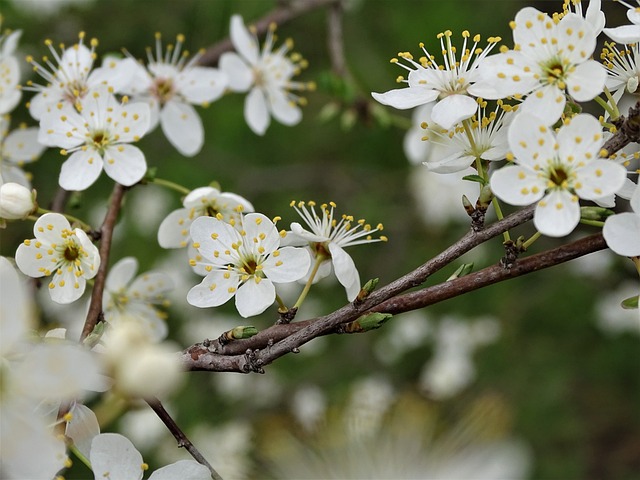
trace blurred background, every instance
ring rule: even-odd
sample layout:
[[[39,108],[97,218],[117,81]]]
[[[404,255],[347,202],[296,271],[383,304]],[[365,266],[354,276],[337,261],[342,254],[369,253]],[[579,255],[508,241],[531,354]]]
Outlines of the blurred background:
[[[559,267],[488,288],[415,312],[399,315],[380,329],[366,334],[320,338],[268,367],[265,375],[190,373],[185,387],[168,401],[168,408],[224,478],[452,478],[637,479],[640,471],[640,330],[637,311],[621,310],[620,301],[638,292],[638,278],[631,263],[604,251]],[[513,45],[508,23],[526,3],[515,0],[424,1],[410,0],[346,0],[343,21],[347,77],[335,76],[327,52],[327,9],[317,9],[277,29],[279,41],[290,37],[310,65],[298,79],[317,82],[317,91],[308,93],[302,123],[290,128],[273,121],[263,138],[252,133],[243,119],[244,95],[230,93],[199,112],[205,126],[206,145],[195,158],[182,158],[157,129],[138,144],[158,176],[194,189],[216,180],[224,190],[242,195],[267,217],[282,216],[281,228],[298,219],[289,205],[291,200],[335,201],[340,211],[384,225],[389,242],[350,249],[363,281],[378,276],[382,286],[418,266],[466,233],[469,224],[459,198],[474,187],[410,164],[403,151],[403,138],[411,123],[411,114],[381,107],[369,95],[396,87],[395,78],[403,72],[388,61],[400,51],[418,52],[419,41],[437,53],[437,33],[450,29],[457,43],[463,30],[486,37],[500,35],[505,45]],[[22,29],[19,57],[50,55],[43,42],[74,44],[80,31],[99,40],[98,55],[126,50],[141,59],[159,31],[167,44],[183,33],[190,52],[209,47],[227,36],[230,15],[240,13],[248,25],[284,2],[261,0],[0,0],[4,28]],[[186,251],[161,250],[157,241],[157,227],[168,213],[182,206],[179,194],[148,184],[128,191],[110,262],[134,255],[142,270],[165,270],[177,282],[169,310],[170,337],[182,348],[248,322],[237,316],[232,304],[206,311],[186,305],[185,294],[200,278],[188,269]],[[105,427],[128,435],[153,469],[187,456],[149,410],[141,406]],[[101,223],[113,182],[103,174],[91,188],[70,198],[68,212],[97,226]],[[28,167],[42,207],[55,195],[62,156],[53,148]],[[346,303],[344,289],[328,278],[318,284],[298,315],[298,320],[328,313]],[[429,284],[445,280],[461,262],[473,262],[476,270],[497,262],[503,253],[500,239],[480,246],[430,280]],[[1,254],[12,257],[19,242],[32,236],[31,222],[14,222],[1,232]],[[73,329],[78,317],[67,309],[55,309],[43,295],[41,309],[50,325],[63,324]],[[608,27],[627,23],[623,6],[604,1]],[[23,106],[12,113],[12,124],[36,125]],[[249,321],[261,329],[273,322],[274,309]],[[561,11],[562,1],[533,2],[546,12]],[[558,245],[560,240],[542,239],[532,246],[533,253]],[[88,472],[78,463],[65,478],[87,478]],[[23,79],[40,83],[25,62]],[[571,239],[595,232],[594,228],[580,227]],[[533,233],[529,226],[516,230],[515,235]],[[283,292],[284,297],[295,298],[296,292]]]

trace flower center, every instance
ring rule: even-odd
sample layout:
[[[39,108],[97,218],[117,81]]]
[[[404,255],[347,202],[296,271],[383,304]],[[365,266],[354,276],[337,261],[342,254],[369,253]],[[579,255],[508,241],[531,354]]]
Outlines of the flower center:
[[[556,85],[558,88],[563,89],[565,88],[565,77],[567,72],[565,67],[560,60],[553,60],[548,64],[543,66],[543,70],[546,72],[547,76],[546,80],[548,84],[552,85]]]
[[[72,242],[68,242],[66,247],[63,253],[65,260],[72,263],[79,258],[81,253],[79,248],[76,244]]]
[[[562,166],[552,166],[549,171],[549,188],[558,187],[565,189],[568,188],[568,182],[570,178],[570,173],[565,170]]]
[[[153,95],[157,97],[160,103],[164,105],[167,102],[173,97],[174,93],[174,88],[173,81],[168,78],[157,78],[154,84],[151,88]]]
[[[92,141],[95,148],[102,153],[104,148],[108,145],[110,141],[109,137],[107,133],[101,130],[97,130],[92,133],[91,141]]]

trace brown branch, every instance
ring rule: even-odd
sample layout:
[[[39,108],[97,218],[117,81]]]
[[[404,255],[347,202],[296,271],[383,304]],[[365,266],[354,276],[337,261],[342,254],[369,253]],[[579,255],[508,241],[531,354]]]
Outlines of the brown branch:
[[[640,143],[640,100],[635,106],[630,108],[628,113],[628,117],[622,116],[615,120],[613,122],[617,129],[616,133],[603,145],[603,149],[610,155],[618,151],[633,142]]]
[[[328,10],[327,26],[328,32],[327,44],[333,72],[339,77],[343,77],[348,74],[344,52],[343,29],[342,21],[343,15],[343,8],[340,2],[335,2]]]
[[[332,332],[338,325],[355,320],[363,313],[402,292],[420,285],[431,275],[480,244],[530,220],[533,216],[535,205],[531,205],[478,232],[471,230],[457,242],[418,268],[373,293],[360,303],[350,303],[329,315],[308,321],[274,326],[247,340],[238,340],[222,346],[218,341],[209,341],[189,347],[181,354],[185,369],[190,370],[239,371],[241,372],[261,371],[262,366],[289,352],[296,351],[298,347],[316,337]],[[257,353],[256,348],[265,348]]]
[[[197,462],[207,467],[211,473],[212,478],[215,480],[222,480],[222,478],[187,437],[161,403],[157,398],[146,399],[147,403],[161,420],[176,439],[180,448],[185,448]]]
[[[251,24],[255,27],[257,35],[262,35],[266,33],[270,24],[274,23],[278,25],[282,25],[306,13],[315,9],[324,7],[335,3],[340,0],[296,0],[277,8],[260,19]],[[208,48],[203,54],[198,61],[199,65],[210,66],[216,66],[222,54],[234,49],[231,39],[227,38]]]
[[[102,303],[103,295],[108,269],[108,264],[111,246],[114,227],[119,213],[126,188],[122,185],[115,183],[108,210],[100,230],[101,237],[99,250],[100,258],[100,265],[97,273],[94,282],[89,310],[82,332],[80,339],[81,343],[92,332],[102,315]]]

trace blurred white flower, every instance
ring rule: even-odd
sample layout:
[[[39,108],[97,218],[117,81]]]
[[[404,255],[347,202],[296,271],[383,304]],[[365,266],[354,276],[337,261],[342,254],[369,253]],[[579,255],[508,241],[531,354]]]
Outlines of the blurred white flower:
[[[607,218],[602,232],[609,248],[619,255],[631,257],[640,256],[640,183],[635,189],[630,201],[632,212],[625,212],[614,215]]]
[[[640,336],[640,309],[624,309],[620,306],[622,301],[633,296],[640,295],[640,288],[636,282],[624,283],[617,289],[611,292],[605,293],[600,296],[596,304],[597,320],[598,327],[605,333],[609,335],[617,335],[627,331]]]
[[[11,32],[7,32],[0,35],[0,116],[11,112],[20,101],[22,93],[18,85],[20,81],[20,64],[14,53],[21,34],[21,30]],[[2,25],[2,19],[0,16],[0,29]]]
[[[26,128],[23,124],[19,128],[9,132],[10,122],[10,118],[8,115],[0,116],[0,183],[7,182],[12,182],[20,184],[27,188],[31,188],[29,177],[22,169],[23,164],[37,160],[42,154],[46,147],[38,142],[38,128],[34,127]]]
[[[627,13],[627,18],[631,21],[632,25],[625,25],[613,28],[606,28],[602,31],[613,40],[620,43],[627,44],[632,44],[640,42],[640,14],[639,7],[635,7],[625,1],[616,0],[628,8]],[[640,2],[636,1],[640,6]]]

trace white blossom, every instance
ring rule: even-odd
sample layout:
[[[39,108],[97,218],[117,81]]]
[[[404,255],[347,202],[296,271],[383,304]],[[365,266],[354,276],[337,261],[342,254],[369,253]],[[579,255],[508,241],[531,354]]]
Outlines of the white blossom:
[[[103,169],[115,181],[126,186],[131,186],[143,177],[147,168],[145,157],[142,150],[130,144],[139,140],[149,130],[149,107],[143,103],[119,104],[109,87],[101,87],[79,101],[78,108],[68,104],[59,104],[42,115],[38,140],[44,145],[61,148],[64,155],[71,154],[62,166],[59,181],[60,186],[67,190],[84,190],[95,182]]]
[[[613,28],[606,28],[602,31],[613,40],[616,42],[626,44],[632,44],[640,42],[640,1],[636,0],[639,7],[635,7],[627,2],[620,0],[616,0],[620,3],[624,5],[628,8],[627,13],[627,17],[632,24],[630,25],[625,25]]]
[[[26,163],[32,162],[38,159],[44,151],[46,147],[38,142],[38,128],[21,125],[19,128],[9,132],[10,122],[10,117],[6,115],[0,117],[0,183],[5,182],[11,182],[18,183],[28,188],[32,188],[28,175],[22,170],[22,166]]]
[[[14,54],[18,42],[21,35],[21,30],[19,30],[0,35],[0,116],[12,111],[20,101],[21,97],[21,91],[18,85],[20,81],[20,64]],[[0,26],[3,21],[0,17]]]
[[[559,237],[569,234],[578,225],[580,218],[579,199],[596,200],[616,192],[623,186],[626,176],[626,169],[615,162],[598,158],[603,142],[601,126],[595,118],[587,114],[578,114],[555,135],[544,120],[529,114],[519,114],[514,120],[509,130],[509,144],[517,165],[502,168],[494,172],[491,178],[491,188],[497,197],[513,205],[526,205],[537,202],[533,222],[540,233],[550,236]]]
[[[30,190],[19,184],[15,183],[5,183],[0,185],[0,219],[23,219],[32,213],[37,207],[34,200],[34,195]]]
[[[406,109],[435,102],[431,116],[434,122],[448,130],[460,121],[472,117],[476,112],[477,106],[476,99],[472,96],[478,96],[473,83],[478,80],[477,69],[483,60],[501,39],[497,37],[489,37],[487,47],[483,50],[477,46],[480,41],[480,35],[473,36],[473,45],[468,47],[467,42],[471,35],[465,30],[462,35],[464,39],[459,60],[456,55],[456,49],[451,43],[452,32],[448,30],[438,35],[443,58],[442,64],[436,63],[435,56],[427,51],[423,43],[419,44],[424,54],[417,62],[409,52],[401,52],[398,56],[409,65],[402,64],[396,59],[392,59],[392,63],[396,63],[410,72],[407,79],[399,76],[398,81],[408,83],[408,88],[395,89],[384,93],[372,93],[373,98],[385,105],[400,109]]]
[[[228,192],[221,192],[215,187],[200,187],[191,191],[183,200],[183,208],[173,211],[164,219],[159,228],[158,235],[158,242],[162,248],[183,248],[189,244],[190,240],[189,232],[190,226],[195,219],[202,216],[216,217],[228,223],[234,224],[239,223],[242,213],[249,213],[254,211],[253,205],[247,200],[236,194]]]
[[[351,256],[345,252],[344,248],[357,245],[382,241],[387,241],[387,237],[372,238],[372,234],[383,229],[383,225],[379,224],[374,228],[363,219],[355,220],[353,216],[343,214],[339,221],[334,215],[335,202],[320,205],[321,217],[315,209],[316,203],[312,201],[306,202],[298,202],[292,201],[290,206],[294,208],[303,219],[308,230],[299,223],[295,222],[291,224],[291,230],[288,234],[286,240],[288,244],[297,245],[305,245],[314,261],[310,265],[311,269],[316,268],[315,281],[330,275],[332,267],[338,280],[345,288],[349,302],[354,300],[361,288],[359,273]],[[318,263],[317,268],[313,263]]]
[[[175,45],[169,45],[163,55],[160,33],[156,37],[155,58],[152,49],[147,49],[148,63],[146,67],[136,62],[133,68],[134,74],[129,84],[123,91],[131,95],[133,100],[148,103],[151,113],[150,131],[160,123],[162,130],[169,141],[184,156],[194,156],[200,151],[204,143],[204,129],[200,118],[193,105],[206,106],[222,96],[228,83],[227,75],[218,69],[197,65],[198,61],[202,55],[202,50],[188,60],[188,53],[182,50],[185,35],[178,35]]]
[[[293,42],[289,39],[276,50],[274,43],[275,24],[271,24],[261,51],[255,34],[246,28],[240,15],[232,15],[230,29],[231,39],[237,53],[229,52],[223,54],[220,59],[219,66],[228,76],[230,89],[235,92],[249,92],[245,100],[244,109],[245,120],[253,132],[263,136],[269,125],[271,116],[281,123],[290,126],[301,122],[302,113],[298,105],[304,104],[305,100],[292,92],[313,89],[315,85],[298,82],[291,80],[306,66],[306,62],[298,53],[286,54],[293,48]]]
[[[47,111],[59,104],[81,109],[82,102],[93,90],[109,86],[114,93],[120,93],[123,87],[130,82],[135,62],[130,59],[120,62],[107,61],[101,68],[92,69],[97,56],[95,52],[98,43],[97,39],[91,39],[88,47],[84,44],[85,32],[80,32],[78,43],[65,49],[64,45],[60,45],[61,54],[55,49],[51,40],[46,40],[45,45],[49,48],[53,61],[48,57],[43,57],[42,63],[38,63],[32,56],[27,56],[27,61],[33,65],[34,71],[40,75],[45,81],[45,85],[35,84],[30,80],[23,89],[38,92],[29,102],[29,111],[34,119],[40,120]]]
[[[21,271],[27,275],[36,278],[47,276],[52,276],[47,288],[53,301],[59,303],[70,303],[78,299],[84,292],[87,279],[93,278],[97,273],[100,262],[100,258],[98,250],[88,237],[86,233],[78,228],[72,230],[70,224],[64,216],[56,213],[48,213],[41,216],[36,222],[34,228],[35,239],[25,240],[18,248],[16,254],[16,262]]]
[[[310,261],[309,255],[302,249],[288,246],[280,248],[280,236],[274,224],[264,215],[257,213],[249,213],[243,218],[240,230],[219,219],[210,217],[199,217],[191,224],[191,237],[202,260],[191,259],[192,266],[200,265],[205,271],[206,276],[201,283],[190,290],[186,300],[192,305],[199,307],[209,307],[222,305],[235,296],[235,303],[240,315],[246,317],[260,314],[274,302],[276,295],[274,283],[286,283],[295,281],[303,277],[309,269]]]
[[[482,80],[476,83],[476,94],[486,99],[500,99],[512,96],[527,95],[519,112],[536,115],[545,120],[547,125],[552,125],[562,116],[566,102],[566,93],[578,102],[589,101],[603,91],[606,79],[606,72],[602,65],[590,58],[596,46],[596,34],[588,21],[574,13],[568,13],[558,20],[532,7],[526,7],[519,11],[512,23],[514,42],[514,49],[486,58],[479,69]]]
[[[157,309],[156,305],[167,305],[165,295],[174,288],[173,282],[167,274],[160,272],[146,272],[134,278],[138,268],[138,261],[132,257],[125,257],[112,266],[106,279],[103,300],[103,308],[105,320],[111,324],[115,324],[121,321],[134,321],[143,327],[148,333],[153,342],[157,342],[165,338],[168,332],[164,312]]]

